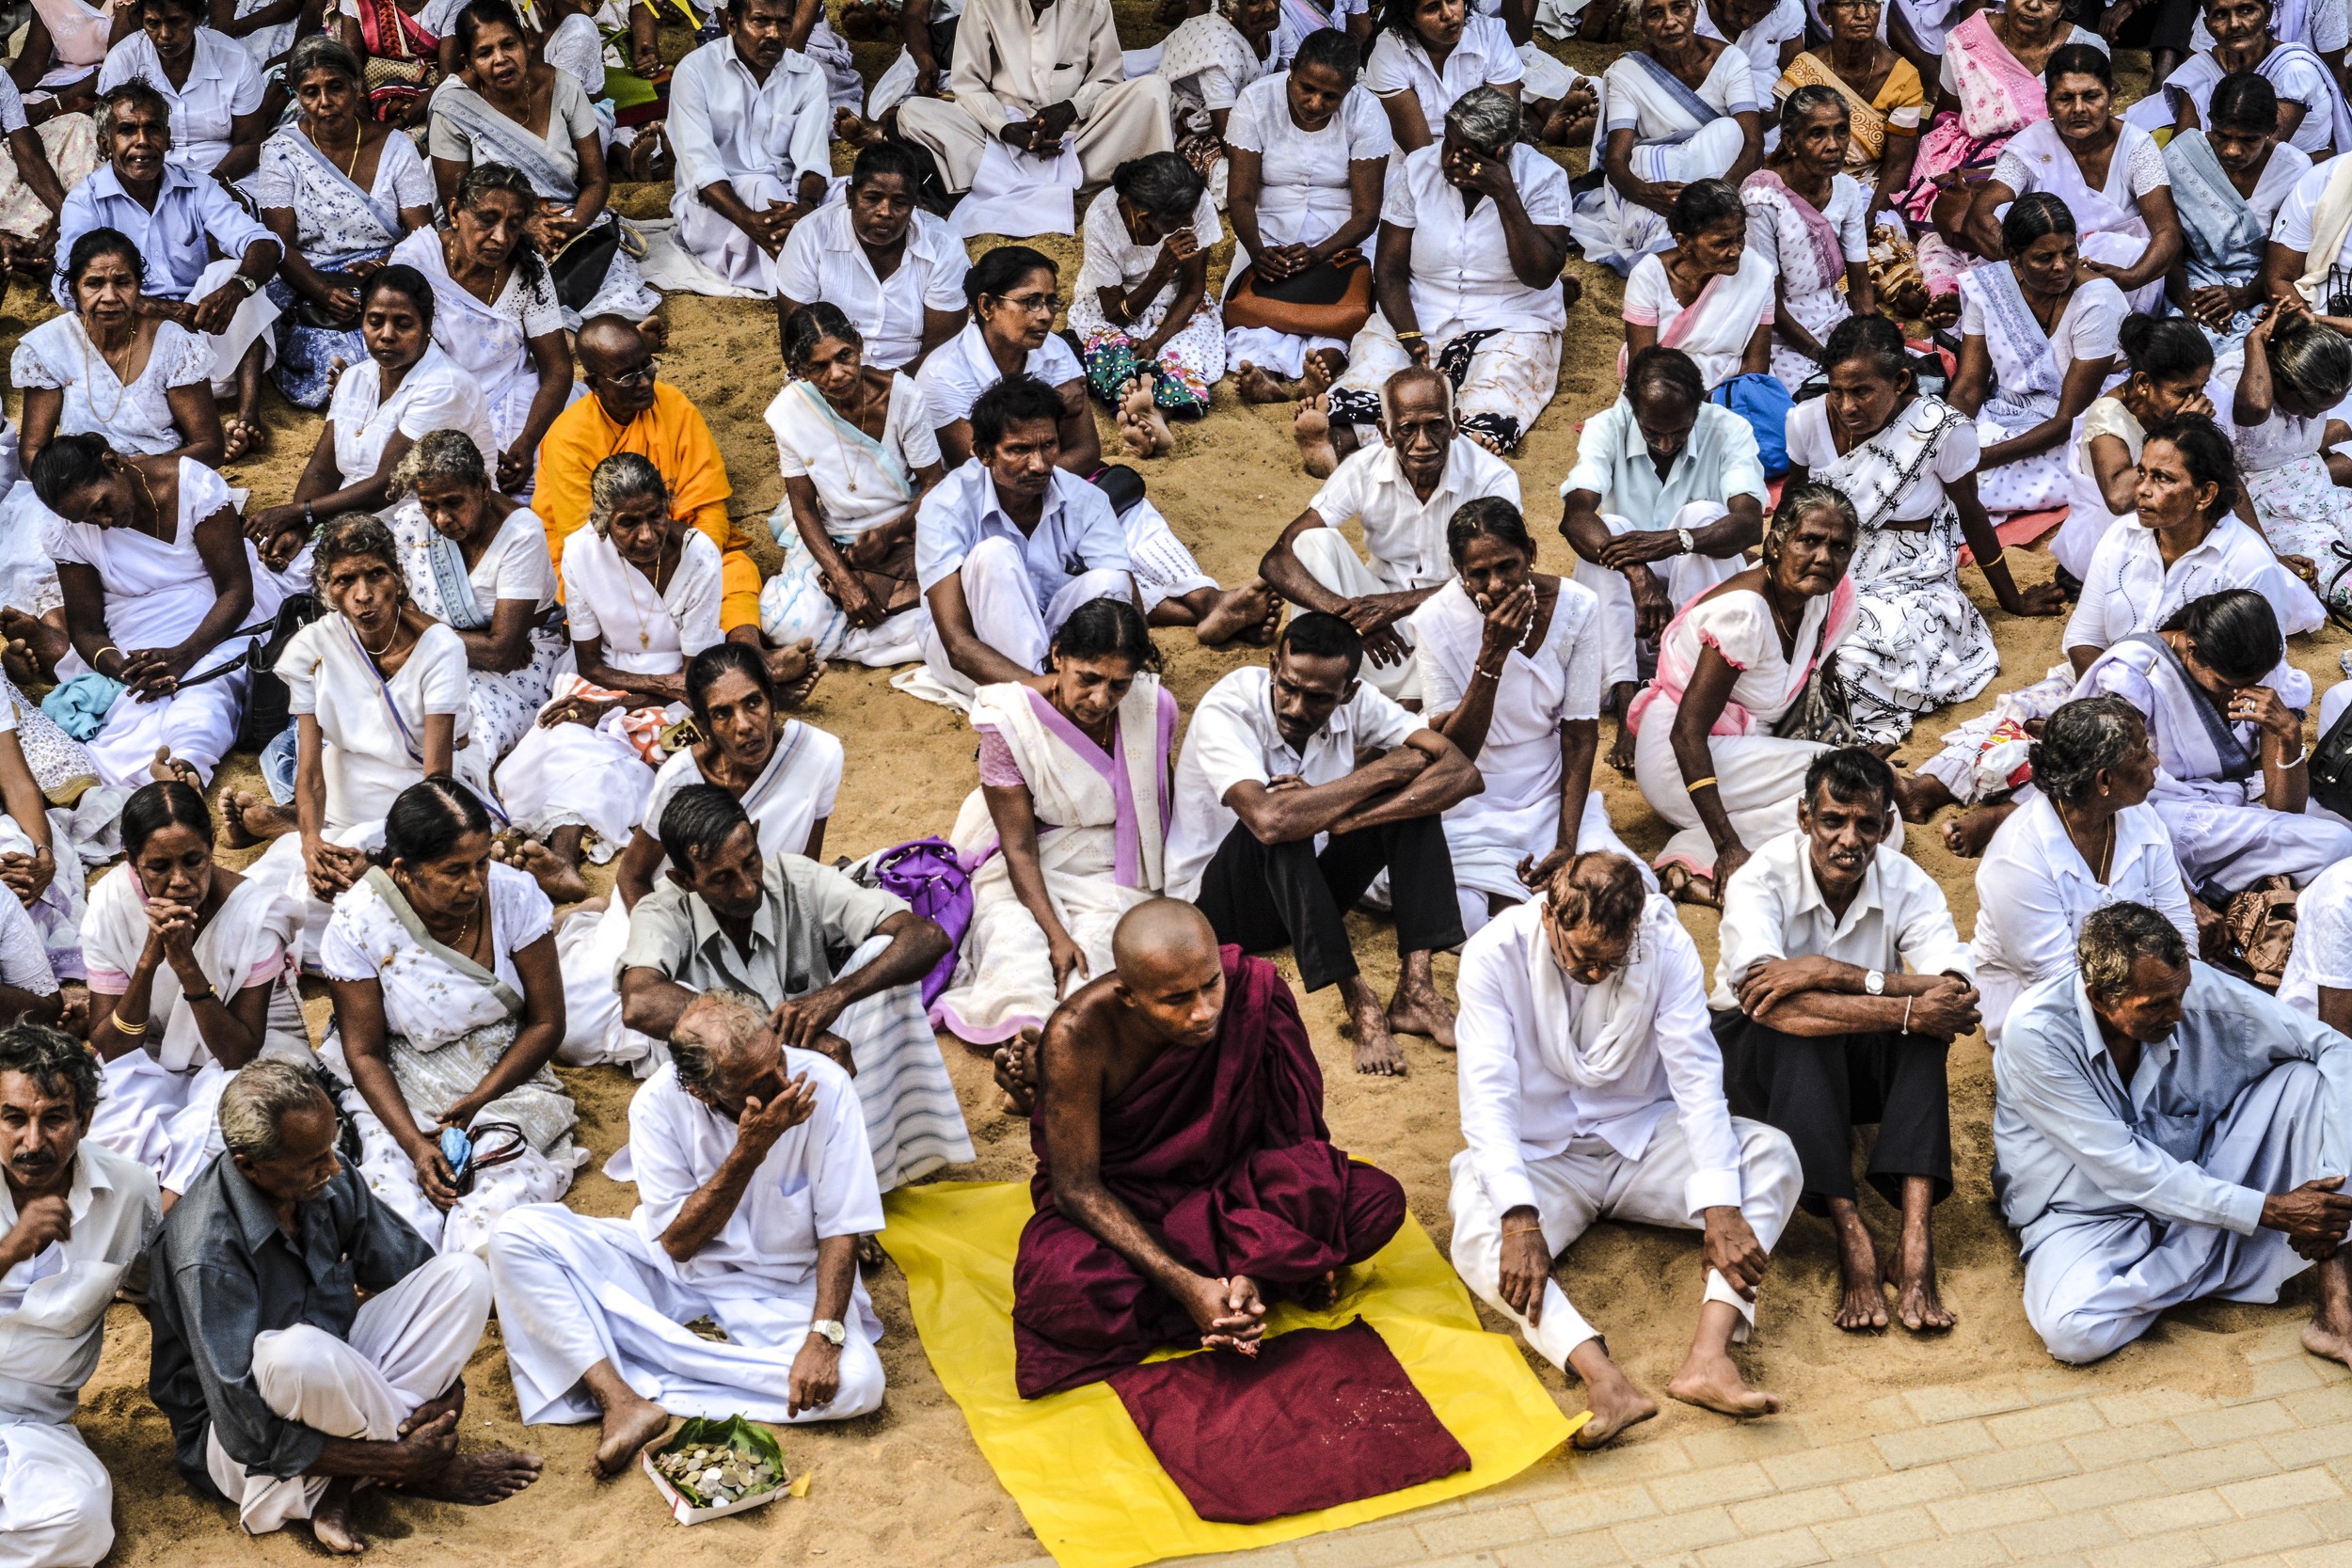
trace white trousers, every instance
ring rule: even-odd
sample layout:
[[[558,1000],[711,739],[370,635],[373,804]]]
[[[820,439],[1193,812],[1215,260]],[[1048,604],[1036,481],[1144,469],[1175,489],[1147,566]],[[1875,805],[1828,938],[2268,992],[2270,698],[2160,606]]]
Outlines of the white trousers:
[[[2282,1284],[2312,1265],[2293,1251],[2284,1233],[2262,1229],[2247,1236],[2220,1227],[2159,1222],[2146,1215],[2086,1214],[2036,1241],[2026,1257],[2024,1311],[2054,1358],[2074,1365],[2097,1361],[2140,1337],[2169,1307],[2209,1297],[2236,1302],[2275,1303]],[[2277,1195],[2334,1171],[2323,1164],[2324,1082],[2316,1065],[2298,1061],[2279,1065],[2249,1086],[2207,1134],[2194,1163],[2209,1177]]]
[[[608,1360],[633,1391],[676,1416],[722,1418],[739,1413],[763,1422],[803,1424],[861,1416],[881,1407],[884,1372],[872,1342],[881,1330],[862,1285],[856,1286],[836,1397],[823,1407],[788,1414],[790,1364],[807,1337],[815,1307],[814,1275],[796,1291],[755,1295],[712,1295],[680,1283],[628,1220],[584,1216],[556,1204],[516,1209],[503,1218],[490,1240],[489,1263],[512,1376],[525,1424],[582,1422],[598,1418],[597,1406],[580,1383],[585,1371]],[[707,1316],[725,1330],[724,1341],[707,1340],[682,1325]]]
[[[1380,578],[1335,527],[1308,530],[1294,542],[1294,553],[1310,576],[1326,590],[1349,599],[1395,592],[1392,586]],[[1396,702],[1418,701],[1421,695],[1421,684],[1417,661],[1409,657],[1400,663],[1378,666],[1366,655],[1359,677]],[[1393,628],[1409,651],[1414,644],[1409,621],[1400,621]]]
[[[238,366],[247,351],[258,340],[263,347],[262,367],[265,372],[275,360],[274,334],[270,329],[282,312],[265,289],[258,289],[239,305],[226,329],[206,339],[213,351],[212,379],[215,397],[233,400],[236,394]],[[185,297],[192,304],[199,303],[228,283],[239,269],[241,259],[227,258],[209,264]]]
[[[111,1519],[112,1489],[110,1477],[72,1424],[21,1419],[0,1426],[0,1568],[90,1568],[109,1552],[116,1537]]]
[[[558,922],[556,941],[566,1005],[566,1034],[556,1053],[556,1061],[569,1067],[625,1066],[638,1078],[644,1078],[669,1060],[667,1043],[623,1026],[617,981],[618,962],[627,945],[630,924],[629,911],[620,903],[617,888],[604,911],[578,912]]]
[[[1217,580],[1203,573],[1192,552],[1176,537],[1164,516],[1149,499],[1140,500],[1120,517],[1134,577],[1147,614],[1166,599],[1183,597],[1200,590],[1218,588]]]
[[[103,784],[132,792],[154,781],[150,770],[158,747],[168,747],[174,758],[190,763],[207,786],[220,760],[234,743],[250,679],[246,671],[239,670],[152,702],[141,702],[135,693],[124,689],[108,709],[98,734],[86,744]],[[201,668],[212,668],[229,657],[229,651],[216,647],[199,661]]]
[[[1637,615],[1631,591],[1623,574],[1577,557],[1573,580],[1593,591],[1600,601],[1608,662],[1603,674],[1604,687],[1639,680],[1636,654]],[[1677,610],[1744,567],[1741,556],[1720,559],[1691,552],[1651,564],[1650,570],[1659,578],[1673,609]],[[1715,523],[1728,514],[1721,500],[1694,500],[1682,507],[1670,521],[1661,524],[1635,521],[1619,515],[1604,514],[1601,520],[1613,536],[1653,527],[1697,529]]]
[[[1082,605],[1097,598],[1127,598],[1133,590],[1129,572],[1091,569],[1068,581],[1042,608],[1021,550],[1009,539],[996,537],[984,540],[966,555],[959,571],[971,624],[978,640],[1024,669],[1041,672],[1055,632]],[[949,689],[969,696],[976,685],[953,667],[935,625],[925,628],[925,658],[930,673]]]
[[[100,1146],[149,1166],[165,1191],[182,1195],[224,1148],[217,1128],[216,1106],[230,1074],[214,1061],[186,1073],[171,1070],[143,1049],[132,1049],[102,1068],[102,1095],[87,1135]]]
[[[251,1366],[257,1390],[273,1413],[337,1438],[393,1442],[401,1423],[421,1405],[447,1393],[457,1381],[483,1334],[492,1299],[489,1273],[481,1259],[469,1255],[443,1255],[361,1304],[347,1341],[310,1325],[262,1332],[254,1340]],[[227,1453],[215,1432],[208,1437],[208,1474],[224,1496],[239,1503],[241,1524],[251,1535],[274,1531],[293,1520],[309,1518],[329,1484],[328,1478],[252,1473]]]
[[[739,228],[704,201],[696,191],[680,188],[673,201],[676,243],[736,287],[773,293],[775,261]],[[777,175],[764,171],[728,179],[735,195],[754,213],[764,213],[772,202],[793,202],[795,190]]]
[[[1150,75],[1120,83],[1103,95],[1090,114],[1072,127],[1086,186],[1106,183],[1120,162],[1173,150],[1171,91],[1166,78]],[[969,189],[992,134],[966,110],[946,100],[909,97],[898,108],[900,135],[931,153],[950,192],[958,194]]]
[[[1555,1259],[1601,1218],[1671,1228],[1698,1229],[1704,1221],[1691,1213],[1684,1195],[1693,1168],[1680,1117],[1669,1108],[1640,1159],[1625,1159],[1599,1137],[1579,1137],[1561,1154],[1528,1164],[1546,1246]],[[1532,1347],[1565,1370],[1571,1352],[1598,1334],[1569,1301],[1555,1276],[1545,1283],[1540,1324],[1532,1324],[1503,1300],[1501,1291],[1502,1214],[1479,1180],[1470,1152],[1464,1149],[1452,1161],[1452,1259],[1461,1276],[1483,1300],[1517,1323]],[[1734,1117],[1732,1125],[1740,1141],[1741,1212],[1762,1247],[1775,1245],[1800,1194],[1803,1173],[1788,1135],[1763,1123]],[[1708,1271],[1703,1300],[1731,1304],[1741,1316],[1733,1338],[1744,1341],[1754,1324],[1755,1307],[1711,1268]]]

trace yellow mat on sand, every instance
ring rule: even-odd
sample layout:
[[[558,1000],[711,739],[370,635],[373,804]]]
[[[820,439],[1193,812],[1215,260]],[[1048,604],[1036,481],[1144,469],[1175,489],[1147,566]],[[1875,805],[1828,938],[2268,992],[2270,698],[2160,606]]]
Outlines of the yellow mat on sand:
[[[1381,1497],[1249,1527],[1201,1521],[1154,1457],[1115,1393],[1102,1383],[1029,1402],[1015,1391],[1011,1275],[1018,1238],[1033,1209],[1026,1183],[938,1183],[888,1193],[882,1243],[908,1278],[912,1307],[923,1346],[943,1384],[963,1411],[978,1445],[1045,1548],[1066,1568],[1126,1568],[1171,1557],[1257,1548],[1406,1512],[1499,1484],[1550,1453],[1590,1417],[1564,1415],[1510,1339],[1483,1330],[1466,1288],[1412,1218],[1368,1266],[1349,1272],[1347,1294],[1327,1313],[1280,1304],[1269,1317],[1269,1332],[1343,1325],[1359,1314],[1375,1327],[1442,1423],[1472,1456],[1470,1470]]]

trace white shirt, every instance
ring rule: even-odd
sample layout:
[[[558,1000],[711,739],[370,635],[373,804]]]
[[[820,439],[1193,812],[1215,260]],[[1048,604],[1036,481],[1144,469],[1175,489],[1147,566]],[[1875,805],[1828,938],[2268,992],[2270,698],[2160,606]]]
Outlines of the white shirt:
[[[1635,263],[1624,290],[1622,315],[1629,324],[1655,326],[1662,341],[1664,331],[1687,309],[1674,292],[1661,255],[1650,253]],[[1775,301],[1771,290],[1759,292],[1757,311],[1753,323],[1724,324],[1747,328],[1736,347],[1711,351],[1688,342],[1676,345],[1698,368],[1703,385],[1711,390],[1740,372],[1755,328],[1771,326],[1775,318]],[[1724,287],[1750,286],[1757,274],[1777,272],[1777,255],[1762,253],[1752,246],[1742,253],[1738,271],[1747,277],[1728,281]]]
[[[518,507],[507,515],[476,562],[469,569],[468,578],[479,611],[495,614],[495,604],[501,599],[521,601],[537,611],[546,610],[555,599],[556,580],[544,521],[527,507]],[[412,584],[432,578],[430,552],[439,537],[413,496],[404,500],[388,520],[402,549],[403,566]]]
[[[2061,381],[2076,361],[2114,358],[2119,353],[2119,330],[2132,311],[2124,295],[2111,279],[2099,276],[2078,285],[2054,327],[2047,333],[2048,347]],[[1987,337],[1990,328],[1975,285],[1961,287],[1963,336]],[[1985,267],[2007,265],[2003,262],[1986,262]]]
[[[1565,329],[1565,312],[1556,277],[1531,288],[1513,272],[1498,204],[1483,196],[1466,215],[1462,193],[1445,179],[1441,140],[1406,156],[1400,175],[1391,179],[1381,215],[1383,224],[1411,230],[1411,299],[1418,325],[1434,349],[1467,331],[1490,329],[1558,333]],[[1567,178],[1559,166],[1523,143],[1515,143],[1510,153],[1513,176],[1526,217],[1536,226],[1565,227],[1571,206]]]
[[[2272,242],[2290,250],[2308,255],[2312,243],[2312,218],[2317,204],[2337,167],[2337,159],[2332,158],[2315,163],[2280,203],[2270,232]],[[2342,266],[2352,254],[2352,232],[2348,233],[2335,263]]]
[[[334,450],[341,481],[347,485],[377,471],[389,440],[396,432],[413,442],[437,430],[454,429],[467,435],[494,471],[499,450],[480,381],[461,371],[437,345],[428,341],[424,354],[412,365],[389,401],[381,397],[382,367],[371,356],[349,367],[337,380],[326,415],[335,429]]]
[[[1230,672],[1202,696],[1187,731],[1173,781],[1173,803],[1164,862],[1168,895],[1188,901],[1197,898],[1206,867],[1240,818],[1224,801],[1229,790],[1242,782],[1268,783],[1278,775],[1296,775],[1311,786],[1334,782],[1355,770],[1359,750],[1389,752],[1425,727],[1419,716],[1406,711],[1365,680],[1359,683],[1355,695],[1340,705],[1301,752],[1293,749],[1279,732],[1271,699],[1271,672],[1262,664]]]
[[[1620,1078],[1601,1086],[1581,1088],[1549,1064],[1524,1022],[1536,1006],[1529,965],[1553,959],[1541,922],[1548,897],[1519,903],[1481,928],[1462,949],[1458,983],[1458,1089],[1463,1133],[1482,1185],[1499,1212],[1537,1203],[1527,1164],[1557,1156],[1580,1137],[1598,1137],[1627,1160],[1639,1160],[1669,1109],[1681,1117],[1693,1161],[1684,1196],[1694,1221],[1705,1208],[1740,1205],[1741,1195],[1740,1147],[1725,1101],[1721,1056],[1710,1028],[1703,962],[1693,942],[1663,901],[1651,900],[1636,938],[1639,963],[1657,966],[1653,1023]],[[1588,987],[1563,975],[1571,1030],[1603,987]]]
[[[1289,110],[1287,71],[1255,81],[1242,90],[1228,118],[1225,138],[1228,147],[1259,154],[1261,178],[1258,211],[1261,238],[1269,245],[1320,244],[1345,224],[1353,210],[1349,179],[1351,163],[1388,158],[1394,150],[1391,129],[1376,99],[1360,86],[1350,87],[1338,111],[1321,131],[1310,133],[1296,125]]]
[[[2207,536],[2167,568],[2155,532],[2139,525],[2134,513],[2107,527],[2085,572],[2083,593],[2067,624],[2062,641],[2063,647],[2088,646],[2104,650],[2135,632],[2155,629],[2182,605],[2213,593],[2240,588],[2258,592],[2272,604],[2284,634],[2292,636],[2317,629],[2327,619],[2312,590],[2280,562],[2268,544],[2235,517],[2226,515]]]
[[[111,47],[99,75],[97,92],[102,96],[126,82],[143,78],[162,95],[168,106],[170,139],[169,161],[208,175],[230,151],[232,119],[261,109],[266,84],[255,59],[243,44],[204,25],[194,32],[194,53],[184,87],[173,87],[150,39],[143,31],[135,31]]]
[[[1393,449],[1385,442],[1359,448],[1342,462],[1308,504],[1327,527],[1338,528],[1353,517],[1359,520],[1374,572],[1394,592],[1438,587],[1455,576],[1445,536],[1454,511],[1474,498],[1500,497],[1519,507],[1522,494],[1515,469],[1476,442],[1458,435],[1451,444],[1443,473],[1425,503],[1415,495]]]
[[[926,359],[914,378],[929,405],[936,430],[966,420],[979,396],[1004,377],[990,354],[980,325],[975,321]],[[1059,336],[1049,332],[1041,347],[1028,354],[1023,369],[1028,374],[1057,388],[1083,377],[1084,372],[1074,353]]]
[[[1117,189],[1106,186],[1089,206],[1082,224],[1083,259],[1069,309],[1070,324],[1083,338],[1110,326],[1099,291],[1133,288],[1150,274],[1164,245],[1159,240],[1144,245],[1136,242],[1120,209]],[[1224,237],[1214,198],[1205,187],[1192,215],[1192,231],[1202,254],[1211,251]],[[1138,332],[1150,333],[1177,294],[1182,279],[1171,277],[1129,324]]]
[[[1777,84],[1782,72],[1781,47],[1785,42],[1804,38],[1807,19],[1804,0],[1779,0],[1771,12],[1734,39],[1723,30],[1704,0],[1695,6],[1694,32],[1732,45],[1749,57],[1754,74],[1756,105],[1773,104]],[[1880,35],[1883,38],[1883,16]]]
[[[321,735],[326,829],[333,831],[383,819],[400,792],[422,779],[425,720],[434,716],[454,716],[454,741],[463,743],[469,728],[468,665],[464,642],[451,627],[437,623],[426,629],[398,671],[386,682],[359,650],[355,630],[342,615],[332,613],[302,629],[289,641],[277,669],[288,689],[292,714],[315,716]]]
[[[161,1226],[160,1197],[156,1177],[144,1165],[85,1139],[80,1145],[67,1199],[72,1220],[71,1234],[0,1276],[0,1426],[22,1420],[61,1424],[72,1420],[82,1386],[96,1369],[101,1354],[105,1313],[131,1265],[143,1255]],[[0,1235],[14,1226],[19,1212],[12,1194],[0,1182]]]
[[[1023,552],[1041,610],[1068,583],[1090,569],[1130,571],[1125,534],[1108,499],[1099,488],[1057,467],[1036,527],[1025,535],[1002,508],[990,470],[977,456],[968,460],[924,498],[917,515],[915,553],[917,581],[924,594],[957,571],[971,549],[990,537],[1009,537]]]
[[[770,175],[795,188],[802,174],[831,178],[829,87],[822,68],[797,51],[787,49],[763,83],[741,59],[731,38],[722,38],[690,52],[675,67],[671,82],[668,133],[676,159],[675,188],[681,198],[739,176]]]
[[[1415,95],[1434,145],[1442,143],[1445,115],[1462,95],[1481,85],[1502,87],[1523,80],[1524,67],[1503,24],[1497,18],[1471,10],[1466,17],[1463,34],[1441,70],[1433,66],[1423,44],[1383,26],[1378,32],[1365,62],[1362,86],[1382,100],[1408,90]]]
[[[569,540],[560,570],[572,641],[603,638],[606,661],[628,673],[676,673],[694,655],[724,639],[720,618],[723,594],[723,563],[719,546],[698,529],[687,530],[678,565],[660,595],[657,611],[652,583],[592,529],[582,529]],[[607,576],[587,560],[591,544],[602,546],[612,559],[603,564],[630,602],[600,607],[584,584],[583,573],[600,581]],[[674,625],[678,650],[652,650],[644,631],[634,639],[625,634],[640,620],[649,623],[658,612]],[[609,635],[605,621],[615,622]]]
[[[2083,860],[2048,797],[2037,793],[1998,828],[1976,871],[1979,910],[1972,945],[1987,1041],[1997,1047],[2004,1021],[2017,997],[2033,984],[2076,968],[2076,941],[2089,915],[2108,904],[2129,902],[2153,907],[2168,918],[2195,948],[2198,932],[2169,834],[2154,808],[2144,803],[2125,809],[2113,818],[2115,838],[2105,885]]]
[[[2317,1018],[2320,989],[2352,990],[2352,861],[2344,861],[2326,868],[2303,889],[2297,899],[2295,939],[2278,992],[2278,999],[2311,1017]]]
[[[646,1243],[645,1256],[679,1282],[711,1294],[767,1294],[775,1285],[799,1286],[812,1276],[820,1240],[878,1232],[885,1223],[861,1104],[847,1074],[829,1058],[786,1047],[778,1069],[787,1078],[806,1075],[817,1088],[811,1117],[783,1133],[762,1161],[723,1227],[691,1258],[676,1262],[659,1243],[684,1205],[717,1171],[739,1141],[737,1124],[687,1093],[676,1082],[675,1066],[666,1064],[646,1080],[630,1101],[628,1150],[640,1199],[631,1221]]]
[[[1843,917],[1833,917],[1823,901],[1811,863],[1808,837],[1799,829],[1760,845],[1727,884],[1719,931],[1719,963],[1711,1006],[1723,1011],[1739,1007],[1738,985],[1758,962],[1817,955],[1869,970],[1927,974],[1952,974],[1973,982],[1974,958],[1959,938],[1943,892],[1928,873],[1906,856],[1883,848],[1875,855]]]
[[[840,308],[864,337],[864,363],[879,369],[898,369],[912,362],[920,351],[926,310],[960,314],[968,308],[963,286],[970,266],[965,247],[944,221],[919,209],[913,213],[899,264],[887,280],[878,278],[866,252],[856,237],[847,198],[829,203],[793,227],[775,267],[778,295],[804,305],[823,300]]]

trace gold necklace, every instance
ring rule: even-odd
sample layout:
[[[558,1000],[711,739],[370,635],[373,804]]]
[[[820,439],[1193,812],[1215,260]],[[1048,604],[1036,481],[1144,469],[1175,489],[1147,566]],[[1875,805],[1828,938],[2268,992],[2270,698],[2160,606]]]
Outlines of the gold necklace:
[[[640,620],[639,638],[642,651],[649,649],[651,615],[639,609],[633,581],[625,577],[624,585],[629,595],[632,610],[638,613]],[[662,600],[662,556],[667,552],[667,540],[661,549],[658,551],[653,572],[648,578],[654,589],[656,611],[665,611]],[[623,558],[622,564],[638,577],[644,578],[648,576]],[[678,559],[682,562],[682,541]],[[614,554],[620,554],[615,546]]]
[[[849,476],[847,488],[851,495],[859,492],[858,477],[846,442],[838,429],[832,429],[831,433],[842,460],[844,471]],[[864,428],[860,418],[866,407],[853,401],[846,421],[862,434]],[[860,392],[864,394],[864,404],[870,404],[873,398],[861,369],[858,385]]]
[[[346,177],[356,182],[356,164],[364,141],[364,128],[355,118],[354,145],[350,159],[345,168]]]
[[[129,388],[128,367],[136,348],[136,325],[135,321],[130,341],[125,349],[122,366],[119,370],[103,348],[98,351],[100,359],[117,379],[118,392],[112,407],[101,415],[96,408],[93,395],[89,397],[92,414],[102,425],[111,426],[127,398]],[[91,383],[89,356],[93,342],[87,325],[77,318],[76,324],[81,332],[81,352],[85,386]]]
[[[355,635],[363,650],[373,661],[386,657],[398,641],[403,629],[403,625],[396,612],[390,635],[382,649],[368,649],[363,638],[357,638],[357,629],[355,626]]]
[[[166,543],[160,531],[163,525],[160,508],[153,496],[151,483],[143,470],[135,462],[127,465],[132,472],[138,479],[150,511],[155,520],[153,526],[156,531],[149,535]]]

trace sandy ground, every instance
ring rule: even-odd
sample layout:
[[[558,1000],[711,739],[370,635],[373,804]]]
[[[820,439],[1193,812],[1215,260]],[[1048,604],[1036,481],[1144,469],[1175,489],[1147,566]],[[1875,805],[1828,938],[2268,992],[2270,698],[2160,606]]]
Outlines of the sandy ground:
[[[591,1429],[521,1428],[493,1324],[472,1366],[467,1443],[526,1446],[548,1456],[546,1478],[523,1497],[484,1512],[380,1498],[363,1503],[358,1520],[387,1564],[635,1563],[650,1549],[677,1563],[761,1558],[841,1563],[982,1565],[1036,1557],[1039,1547],[940,1386],[913,1331],[902,1276],[886,1265],[867,1280],[889,1332],[882,1349],[891,1386],[885,1409],[864,1419],[784,1433],[789,1463],[817,1472],[809,1497],[677,1535],[642,1476],[599,1483],[590,1475]],[[1848,1337],[1832,1326],[1836,1256],[1825,1226],[1800,1215],[1783,1241],[1742,1366],[1798,1412],[1832,1418],[1886,1392],[2052,1367],[2022,1318],[2016,1253],[1990,1198],[1992,1071],[1981,1037],[1967,1038],[1951,1054],[1957,1188],[1938,1215],[1944,1293],[1962,1322],[1948,1338]],[[303,1562],[320,1555],[304,1528],[240,1543],[231,1509],[197,1496],[171,1469],[168,1428],[145,1393],[149,1333],[136,1312],[118,1307],[78,1423],[116,1479],[120,1568],[219,1561]],[[848,773],[827,847],[850,857],[946,828],[974,782],[969,736],[955,715],[890,691],[882,673],[835,666],[804,716],[845,740]],[[1154,499],[1209,572],[1237,581],[1316,488],[1297,468],[1287,410],[1239,405],[1227,383],[1206,420],[1179,430],[1175,454],[1143,466]],[[1448,1237],[1446,1164],[1459,1146],[1452,1058],[1422,1040],[1407,1040],[1408,1078],[1357,1078],[1334,991],[1303,1001],[1327,1080],[1328,1118],[1339,1144],[1375,1156],[1406,1184],[1415,1214],[1443,1246]],[[737,487],[737,515],[763,519],[782,494],[762,410],[781,381],[772,315],[763,305],[679,296],[666,307],[673,333],[664,373],[696,400],[716,431]],[[1700,1289],[1693,1237],[1603,1224],[1567,1255],[1561,1277],[1634,1377],[1658,1391],[1681,1356]],[[1580,420],[1613,399],[1619,280],[1578,260],[1588,296],[1572,315],[1559,396],[1517,458],[1549,571],[1569,568],[1552,493],[1573,460]],[[2278,1307],[2185,1311],[2087,1377],[2109,1391],[2159,1385],[2220,1394],[2247,1374],[2239,1358],[2216,1354],[2213,1338],[2308,1311],[2306,1290]],[[580,1137],[596,1158],[568,1199],[586,1213],[626,1214],[634,1193],[597,1173],[624,1134],[631,1081],[612,1069],[564,1073],[581,1109]],[[1026,1126],[998,1115],[983,1059],[946,1042],[979,1156],[958,1179],[1026,1180],[1031,1170]],[[2004,661],[1996,689],[2034,680],[2058,657],[2059,622],[2004,619],[1973,572],[1967,586],[1991,619]],[[317,425],[272,398],[273,451],[233,470],[262,504],[289,495]],[[1161,633],[1166,679],[1188,708],[1217,677],[1258,655],[1201,651],[1184,634]],[[1971,865],[1947,854],[1932,832],[1914,832],[1907,850],[1940,879],[1964,932],[1976,911]],[[1667,834],[1625,779],[1602,779],[1616,827],[1636,849],[1655,850]],[[0,341],[9,342],[51,309],[20,280],[0,308]],[[2292,657],[2325,687],[2338,678],[2339,633],[2301,640]],[[1719,1427],[1724,1418],[1670,1404],[1631,1440]],[[1395,957],[1379,921],[1355,920],[1375,983],[1393,980]],[[1922,759],[1948,722],[1989,706],[1991,689],[1917,736],[1899,756]],[[655,216],[670,194],[667,185],[624,188],[624,211]],[[1581,1390],[1530,1358],[1565,1410],[1582,1408]],[[252,759],[237,757],[215,786],[255,785]],[[1120,4],[1130,40],[1154,36],[1139,5]],[[1611,52],[1581,46],[1560,52],[1590,73]],[[2026,582],[2047,576],[2046,557],[2012,555]],[[1711,965],[1714,917],[1687,916]],[[1870,1196],[1865,1210],[1884,1237],[1894,1217]],[[891,51],[859,46],[870,80]],[[1041,246],[1074,262],[1074,243],[1045,239]],[[325,1025],[325,998],[311,998],[312,1027]]]

